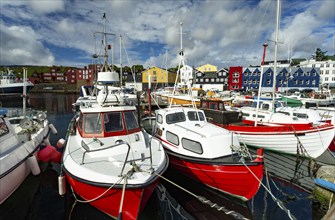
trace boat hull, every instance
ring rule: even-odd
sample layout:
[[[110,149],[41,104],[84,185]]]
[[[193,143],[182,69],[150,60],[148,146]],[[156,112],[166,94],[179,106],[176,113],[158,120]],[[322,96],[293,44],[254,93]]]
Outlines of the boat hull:
[[[316,158],[326,151],[331,143],[334,137],[334,126],[326,126],[306,129],[296,130],[291,126],[280,126],[276,127],[266,126],[256,126],[233,125],[229,125],[228,129],[234,132],[238,137],[240,143],[245,144],[252,147],[259,148],[263,148],[267,150],[275,151],[293,155],[300,154],[302,156]]]
[[[110,187],[114,184],[105,185],[98,183],[87,182],[83,180],[80,180],[67,173],[66,177],[68,182],[75,192],[82,198],[86,200],[94,200],[90,204],[110,216],[114,218],[120,217],[120,206],[122,195],[122,184],[119,184],[113,187]],[[145,206],[159,181],[157,180],[153,182],[148,185],[140,185],[136,187],[130,187],[126,186],[124,193],[122,211],[122,219],[137,219],[140,212],[142,212]]]
[[[18,85],[8,85],[0,86],[0,93],[5,93],[3,94],[10,93],[8,94],[17,93],[22,94],[24,89],[23,83],[15,83]],[[27,85],[26,86],[26,91],[28,92],[32,89],[34,85],[33,84],[29,84]]]
[[[258,191],[263,174],[263,162],[256,162],[246,163],[247,165],[242,164],[244,163],[213,163],[209,161],[205,162],[195,161],[189,160],[168,152],[170,163],[171,166],[179,171],[185,175],[206,185],[212,188],[239,198],[243,200],[248,200],[252,198]]]
[[[11,172],[4,176],[0,178],[0,204],[4,202],[11,194],[15,192],[15,191],[22,183],[25,179],[30,173],[31,172],[31,168],[29,166],[27,161],[24,161],[14,169]]]

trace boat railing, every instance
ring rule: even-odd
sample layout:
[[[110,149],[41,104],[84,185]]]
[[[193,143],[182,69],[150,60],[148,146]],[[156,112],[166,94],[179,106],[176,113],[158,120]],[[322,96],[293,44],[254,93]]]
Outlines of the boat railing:
[[[101,148],[93,149],[91,149],[82,139],[81,145],[85,151],[84,152],[82,158],[81,165],[85,164],[84,163],[86,153],[95,152],[109,149],[125,145],[127,146],[127,151],[126,155],[121,171],[119,175],[121,177],[125,168],[125,165],[128,163],[132,164],[132,166],[136,166],[137,165],[133,162],[139,161],[143,161],[147,159],[150,159],[150,165],[152,169],[152,154],[151,143],[149,147],[150,152],[150,156],[145,157],[144,153],[141,153],[141,157],[139,158],[128,160],[129,154],[131,147],[129,144],[129,143],[123,141],[119,141],[114,145],[109,146]],[[100,144],[101,145],[102,145],[101,141]]]
[[[200,133],[186,127],[182,126],[178,124],[174,124],[177,126],[186,130],[187,131],[189,131],[198,135],[202,137],[206,137],[206,135]],[[195,124],[195,126],[200,126],[198,127],[202,126],[199,124]]]

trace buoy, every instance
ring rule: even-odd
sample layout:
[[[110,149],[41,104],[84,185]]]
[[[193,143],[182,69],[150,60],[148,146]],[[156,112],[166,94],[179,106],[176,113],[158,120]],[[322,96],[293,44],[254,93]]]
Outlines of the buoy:
[[[57,134],[58,132],[56,128],[55,128],[53,124],[50,123],[49,126],[50,129],[53,134]]]
[[[61,195],[62,196],[66,194],[66,179],[64,175],[60,175],[58,178],[58,185],[59,195]]]
[[[62,139],[59,139],[56,145],[58,149],[59,148],[60,149],[64,147],[65,139],[61,138]]]
[[[28,158],[28,163],[33,175],[37,175],[40,174],[41,171],[36,157],[33,155],[29,157]]]
[[[56,148],[52,146],[48,145],[46,147],[39,151],[37,155],[40,160],[44,162],[51,162],[60,163],[61,161],[62,154],[56,150]]]

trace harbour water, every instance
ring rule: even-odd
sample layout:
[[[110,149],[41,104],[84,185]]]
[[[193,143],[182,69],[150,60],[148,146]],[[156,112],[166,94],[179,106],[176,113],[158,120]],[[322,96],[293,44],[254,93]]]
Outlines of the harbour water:
[[[314,199],[312,193],[314,186],[313,173],[317,165],[312,161],[305,159],[265,152],[265,173],[260,189],[254,198],[246,203],[213,190],[187,178],[173,170],[168,169],[164,176],[168,181],[163,179],[151,197],[145,209],[138,219],[155,219],[159,220],[180,219],[278,219],[321,219],[327,210],[321,206],[319,202]],[[67,194],[62,197],[58,195],[58,187],[57,182],[59,165],[43,164],[45,170],[38,176],[29,176],[21,187],[4,203],[0,207],[0,220],[23,219],[53,220],[72,219],[109,219],[111,218],[90,205],[76,202],[70,188],[67,188]],[[28,106],[35,109],[47,111],[49,121],[58,129],[58,135],[52,135],[50,141],[54,146],[60,138],[65,138],[68,125],[73,116],[72,105],[77,98],[77,94],[30,93]],[[21,98],[2,101],[2,107],[15,107],[22,106]]]

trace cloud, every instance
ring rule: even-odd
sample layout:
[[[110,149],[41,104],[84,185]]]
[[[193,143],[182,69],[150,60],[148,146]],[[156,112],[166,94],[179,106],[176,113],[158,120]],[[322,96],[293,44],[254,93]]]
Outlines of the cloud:
[[[47,48],[46,49],[39,40],[37,35],[32,28],[24,26],[7,26],[3,23],[0,23],[0,30],[1,42],[7,42],[0,44],[0,65],[47,65],[51,65],[55,63],[54,57]]]
[[[64,4],[63,0],[26,0],[27,5],[31,7],[35,12],[45,14],[43,13],[48,13],[60,11],[64,10]]]
[[[136,1],[131,0],[125,1],[113,0],[109,1],[93,0],[75,1],[32,0],[28,1],[0,1],[2,15],[1,20],[7,29],[1,31],[2,36],[10,27],[19,27],[30,33],[29,37],[31,45],[36,45],[38,51],[43,50],[51,56],[50,50],[55,53],[56,63],[60,63],[64,57],[57,55],[53,47],[64,50],[63,54],[68,54],[74,50],[83,57],[87,57],[87,63],[91,62],[90,55],[100,50],[101,36],[92,37],[95,31],[103,31],[104,21],[101,14],[106,13],[107,19],[107,32],[114,33],[115,37],[108,38],[109,42],[114,43],[115,63],[119,63],[119,35],[123,36],[124,44],[128,54],[122,53],[124,64],[128,58],[133,64],[156,65],[161,65],[166,49],[169,53],[168,66],[178,66],[178,54],[180,50],[180,22],[183,22],[183,46],[189,65],[200,65],[204,63],[211,63],[221,68],[238,65],[246,66],[250,64],[254,65],[260,63],[263,50],[262,44],[267,40],[269,45],[266,56],[268,60],[273,59],[274,46],[273,42],[275,29],[275,1],[264,0],[260,1],[244,1],[240,0],[212,1],[167,0],[161,1],[148,0]],[[321,47],[330,54],[334,54],[334,1],[282,1],[281,22],[279,40],[285,43],[279,45],[278,59],[287,59],[289,43],[293,49],[293,56],[310,57],[317,47]],[[1,45],[6,45],[8,41],[23,40],[18,38],[1,37]],[[74,58],[69,57],[68,64]],[[21,46],[21,41],[16,43]]]

